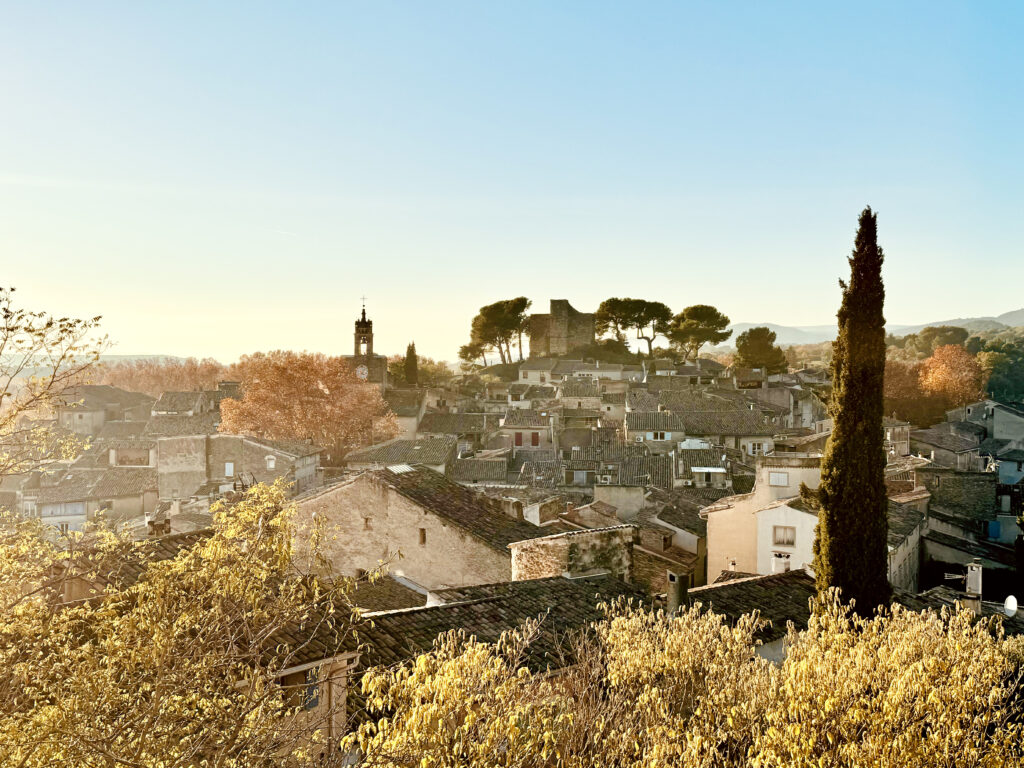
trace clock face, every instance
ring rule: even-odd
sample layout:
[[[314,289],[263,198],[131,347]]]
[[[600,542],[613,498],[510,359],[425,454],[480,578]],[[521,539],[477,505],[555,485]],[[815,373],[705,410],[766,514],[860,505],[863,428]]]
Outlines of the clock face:
[[[360,365],[356,368],[355,372],[358,378],[365,380],[368,378],[369,371],[366,365]]]

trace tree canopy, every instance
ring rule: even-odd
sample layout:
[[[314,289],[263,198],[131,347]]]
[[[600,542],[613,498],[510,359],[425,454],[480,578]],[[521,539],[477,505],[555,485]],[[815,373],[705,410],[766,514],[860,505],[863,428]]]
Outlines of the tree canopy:
[[[239,364],[243,374],[241,400],[226,399],[221,402],[220,431],[276,439],[311,439],[315,445],[327,449],[331,462],[338,462],[354,447],[383,441],[393,437],[398,433],[397,423],[377,387],[358,379],[345,359],[321,354],[272,351],[243,357]]]
[[[961,346],[951,344],[936,348],[933,354],[922,366],[920,374],[921,388],[925,393],[939,397],[946,402],[948,408],[959,407],[980,399],[984,395],[985,374],[977,358]]]
[[[77,536],[68,550],[50,544],[39,521],[5,521],[0,531],[0,764],[28,768],[60,766],[158,766],[165,768],[230,765],[264,768],[341,765],[341,755],[324,750],[328,719],[346,716],[336,705],[303,711],[307,685],[289,691],[283,672],[299,665],[305,648],[316,639],[328,657],[346,647],[354,620],[349,581],[320,578],[299,568],[291,555],[294,531],[283,485],[257,486],[232,505],[216,504],[213,529],[170,559],[154,558],[151,541],[131,542],[104,531],[87,540]],[[97,585],[89,599],[64,602],[68,586]],[[134,561],[139,577],[128,579],[124,563]]]
[[[107,347],[107,338],[98,334],[100,317],[85,319],[58,317],[18,306],[14,288],[0,288],[0,476],[46,467],[58,461],[73,458],[82,447],[75,436],[50,427],[49,419],[53,418],[57,408],[76,402],[76,385],[88,382],[98,363],[100,352]]]
[[[883,410],[885,351],[884,287],[881,274],[884,255],[877,242],[877,217],[868,207],[861,213],[853,253],[849,260],[851,275],[849,282],[842,282],[842,301],[838,314],[839,333],[832,362],[832,396],[828,407],[833,427],[822,458],[817,535],[814,546],[814,569],[820,592],[837,587],[845,600],[854,601],[857,610],[868,616],[889,598],[887,533],[888,527],[888,503],[884,474],[886,459],[883,443]]]
[[[523,336],[528,330],[529,316],[528,311],[532,303],[527,297],[519,297],[512,299],[503,300],[481,307],[471,323],[471,336],[466,355],[480,350],[481,354],[492,349],[497,351],[502,364],[513,362],[512,344],[514,340],[517,344],[519,361],[523,360]],[[475,354],[468,359],[475,359]]]
[[[618,605],[569,646],[571,666],[556,673],[526,664],[527,650],[541,635],[542,625],[532,624],[492,645],[450,634],[441,638],[433,651],[397,668],[371,670],[362,683],[370,718],[347,743],[363,752],[363,765],[411,768],[525,768],[532,766],[644,768],[657,765],[715,768],[784,768],[810,766],[901,768],[930,765],[1018,765],[1024,754],[1016,680],[1021,644],[992,634],[966,610],[946,617],[895,608],[865,620],[841,606],[832,592],[819,599],[806,631],[788,633],[786,658],[778,667],[756,654],[761,620],[746,615],[733,626],[698,603],[672,617]]]
[[[764,326],[750,328],[739,335],[736,341],[737,352],[736,359],[736,365],[747,368],[764,368],[768,374],[784,373],[789,369],[785,354],[781,348],[775,344],[776,336],[775,332]]]
[[[679,350],[685,359],[698,360],[700,348],[705,344],[718,345],[731,337],[732,331],[727,329],[730,319],[714,307],[707,305],[695,305],[686,308],[681,312],[673,317],[666,331],[666,335],[675,348]]]

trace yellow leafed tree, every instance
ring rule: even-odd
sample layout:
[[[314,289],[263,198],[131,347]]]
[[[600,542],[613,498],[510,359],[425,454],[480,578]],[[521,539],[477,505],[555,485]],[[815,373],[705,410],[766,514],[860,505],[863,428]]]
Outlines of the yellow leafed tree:
[[[129,542],[105,532],[88,542],[77,538],[66,551],[49,545],[37,522],[6,520],[0,545],[0,765],[39,768],[57,766],[182,768],[196,766],[274,767],[336,764],[342,757],[334,751],[323,758],[325,722],[336,713],[324,706],[307,713],[281,683],[280,674],[300,655],[310,638],[339,649],[347,645],[353,621],[347,581],[327,582],[298,571],[293,562],[291,512],[282,486],[259,485],[236,504],[215,509],[215,529],[172,559],[150,559],[150,542]],[[94,583],[106,574],[104,590],[72,604],[63,602],[69,581]]]

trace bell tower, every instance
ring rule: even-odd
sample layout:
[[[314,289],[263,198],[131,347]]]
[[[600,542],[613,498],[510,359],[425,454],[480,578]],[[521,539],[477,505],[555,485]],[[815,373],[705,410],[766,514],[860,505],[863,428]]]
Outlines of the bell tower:
[[[369,357],[373,356],[373,338],[372,321],[367,319],[364,300],[361,316],[355,321],[354,346],[354,354],[358,357]]]

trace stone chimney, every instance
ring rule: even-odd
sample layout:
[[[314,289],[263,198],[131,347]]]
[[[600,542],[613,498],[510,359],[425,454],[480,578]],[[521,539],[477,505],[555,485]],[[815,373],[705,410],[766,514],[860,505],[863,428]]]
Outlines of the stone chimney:
[[[666,612],[670,615],[677,613],[681,607],[688,605],[688,576],[684,574],[677,574],[668,570],[667,575],[666,606]]]
[[[518,521],[523,521],[524,517],[523,512],[523,506],[522,502],[514,498],[502,497],[500,500],[503,512],[506,516]]]
[[[982,578],[983,568],[979,560],[975,558],[972,563],[967,564],[966,585],[965,596],[963,602],[965,607],[969,609],[980,617],[982,613]]]

